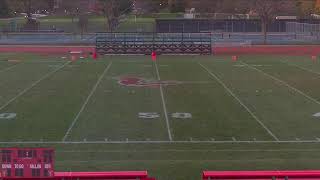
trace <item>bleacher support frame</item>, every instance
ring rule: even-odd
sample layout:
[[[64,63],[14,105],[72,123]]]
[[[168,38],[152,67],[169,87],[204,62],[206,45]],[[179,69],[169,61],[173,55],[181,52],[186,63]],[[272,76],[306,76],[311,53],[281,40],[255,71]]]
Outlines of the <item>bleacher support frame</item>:
[[[149,55],[153,52],[156,52],[158,54],[195,54],[208,55],[212,54],[212,50],[211,33],[97,33],[96,38],[96,52],[101,55],[114,54],[138,54]]]

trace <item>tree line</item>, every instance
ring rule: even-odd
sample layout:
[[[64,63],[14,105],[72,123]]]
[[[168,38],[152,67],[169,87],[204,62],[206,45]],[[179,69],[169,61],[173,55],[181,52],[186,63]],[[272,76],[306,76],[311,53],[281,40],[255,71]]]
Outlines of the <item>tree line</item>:
[[[133,10],[139,11],[140,8],[142,10],[149,9],[143,13],[149,13],[160,12],[163,10],[173,13],[180,12],[185,12],[185,9],[190,8],[195,8],[197,13],[202,14],[227,13],[234,14],[254,14],[261,19],[262,29],[263,33],[266,33],[267,26],[277,15],[296,15],[302,17],[308,17],[310,14],[319,12],[315,5],[317,1],[315,0],[96,0],[94,10],[95,13],[102,15],[106,18],[107,27],[109,31],[114,31],[119,24],[121,17],[129,13]],[[26,13],[28,21],[32,22],[32,13],[44,11],[54,13],[59,10],[64,13],[78,18],[80,27],[85,30],[88,20],[86,16],[88,10],[84,2],[87,0],[60,0],[59,6],[57,9],[55,0],[0,0],[0,17],[12,17],[21,12]]]

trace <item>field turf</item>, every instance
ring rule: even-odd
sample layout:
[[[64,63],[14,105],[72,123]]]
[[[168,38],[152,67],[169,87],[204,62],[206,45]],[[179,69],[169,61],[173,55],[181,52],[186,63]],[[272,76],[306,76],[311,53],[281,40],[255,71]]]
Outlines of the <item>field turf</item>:
[[[161,180],[184,179],[200,179],[202,170],[271,170],[318,169],[320,162],[320,136],[319,132],[320,117],[313,116],[320,111],[320,63],[307,57],[289,56],[242,56],[234,63],[229,56],[159,56],[156,63],[147,56],[105,56],[96,61],[85,59],[74,62],[70,62],[60,56],[41,56],[29,54],[0,54],[0,147],[16,146],[49,147],[56,147],[56,170],[61,171],[100,171],[123,170],[148,170],[151,175]]]

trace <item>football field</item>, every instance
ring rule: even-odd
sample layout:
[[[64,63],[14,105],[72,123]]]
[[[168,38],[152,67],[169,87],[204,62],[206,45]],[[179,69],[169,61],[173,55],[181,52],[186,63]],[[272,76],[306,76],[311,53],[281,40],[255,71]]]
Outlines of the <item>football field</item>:
[[[159,56],[155,63],[149,56],[105,56],[96,61],[89,59],[81,59],[75,62],[70,62],[60,56],[44,56],[28,54],[0,54],[0,147],[15,146],[56,147],[56,170],[61,171],[73,171],[148,170],[151,175],[161,180],[182,179],[200,179],[202,170],[240,170],[319,169],[320,159],[320,87],[320,63],[306,56],[240,56],[237,61],[232,61],[230,56]]]

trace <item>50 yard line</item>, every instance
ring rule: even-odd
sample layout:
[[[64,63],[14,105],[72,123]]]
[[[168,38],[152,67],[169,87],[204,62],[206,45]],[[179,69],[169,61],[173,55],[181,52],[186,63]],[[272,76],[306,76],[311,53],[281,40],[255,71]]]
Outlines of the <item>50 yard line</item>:
[[[162,104],[165,117],[166,123],[168,134],[169,140],[172,141],[173,139],[172,140],[172,135],[171,133],[169,120],[166,106],[163,90],[162,84],[160,82],[159,88],[160,86],[159,90],[160,88],[160,95],[162,100]],[[160,75],[158,68],[157,62],[154,62],[157,75],[157,77],[159,81],[161,80]]]
[[[228,88],[224,82],[213,73],[206,67],[200,63],[198,63],[205,71],[220,83],[223,87],[234,99],[238,101],[243,108],[261,125],[268,133],[269,135],[273,137],[274,140],[279,141],[279,140],[276,135],[274,135],[272,131],[254,114],[237,96]]]
[[[64,136],[62,140],[63,142],[66,141],[67,138],[71,132],[71,131],[78,120],[81,114],[84,110],[92,96],[96,90],[103,78],[110,68],[112,64],[112,62],[111,61],[100,76],[96,83],[93,87],[86,99],[80,110],[77,114],[76,116],[69,127]]]

